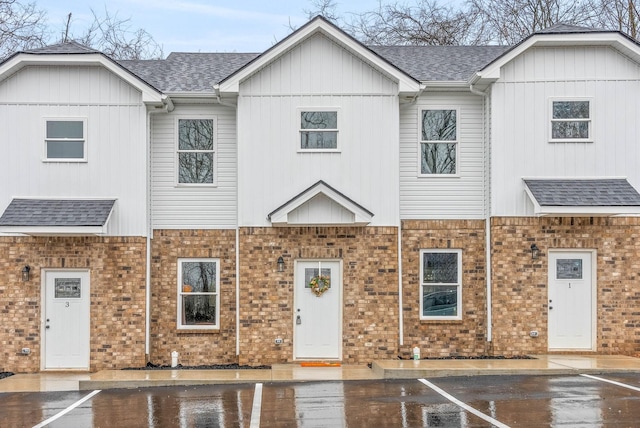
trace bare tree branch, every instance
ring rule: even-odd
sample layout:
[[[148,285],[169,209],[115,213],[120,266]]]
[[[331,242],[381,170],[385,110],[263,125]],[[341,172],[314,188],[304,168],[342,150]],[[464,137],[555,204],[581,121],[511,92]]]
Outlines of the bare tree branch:
[[[5,58],[16,51],[29,49],[44,46],[48,35],[47,29],[45,23],[45,16],[44,12],[36,8],[36,3],[22,3],[16,0],[0,0],[0,60]]]

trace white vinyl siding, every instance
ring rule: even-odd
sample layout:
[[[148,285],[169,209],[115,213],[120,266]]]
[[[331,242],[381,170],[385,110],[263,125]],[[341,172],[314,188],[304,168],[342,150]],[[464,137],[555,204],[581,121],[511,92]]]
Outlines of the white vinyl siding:
[[[321,179],[347,197],[374,213],[372,225],[398,225],[398,88],[395,82],[323,35],[318,34],[300,44],[241,84],[238,102],[239,198],[239,225],[244,226],[269,226],[266,215]],[[339,151],[318,150],[311,152],[300,151],[300,107],[307,111],[338,110]]]
[[[401,106],[400,121],[400,211],[401,219],[480,219],[484,217],[484,187],[485,157],[483,97],[466,92],[426,92],[414,104]],[[426,110],[452,109],[456,109],[457,147],[457,174],[433,174],[426,176],[421,176],[420,160],[421,112]]]
[[[147,195],[146,108],[142,102],[140,92],[105,69],[98,67],[75,67],[33,66],[24,68],[0,83],[0,145],[3,155],[0,160],[0,209],[4,209],[13,197],[116,198],[118,202],[109,223],[108,236],[147,236]],[[86,121],[85,133],[88,146],[85,153],[86,162],[44,162],[45,119],[80,118]]]
[[[524,190],[523,177],[626,177],[635,188],[640,188],[640,170],[637,166],[640,150],[637,143],[640,139],[640,106],[637,95],[640,91],[640,66],[627,57],[608,47],[570,47],[533,48],[503,67],[500,80],[495,83],[492,90],[492,215],[505,216],[528,216],[533,214],[533,207]],[[591,100],[591,144],[549,143],[550,100]]]
[[[187,105],[177,104],[173,113],[152,115],[151,119],[152,173],[152,215],[153,227],[157,229],[227,229],[234,228],[236,224],[236,176],[237,172],[236,161],[236,130],[235,111],[231,108],[210,104],[201,104]],[[176,139],[177,131],[177,117],[182,118],[204,117],[215,118],[215,186],[207,185],[177,185]]]

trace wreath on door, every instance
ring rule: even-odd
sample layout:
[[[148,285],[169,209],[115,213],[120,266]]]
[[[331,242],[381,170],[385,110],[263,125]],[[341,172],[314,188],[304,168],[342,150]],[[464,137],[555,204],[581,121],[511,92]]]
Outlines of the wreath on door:
[[[318,297],[327,291],[330,287],[330,276],[320,275],[312,278],[309,283],[309,287],[314,294]]]

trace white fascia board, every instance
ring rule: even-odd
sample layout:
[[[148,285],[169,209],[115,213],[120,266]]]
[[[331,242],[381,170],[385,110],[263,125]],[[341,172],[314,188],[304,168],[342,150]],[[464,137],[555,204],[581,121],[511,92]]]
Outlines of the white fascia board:
[[[34,236],[76,236],[99,235],[103,235],[107,234],[107,223],[103,226],[8,226],[0,227],[0,233],[20,234]]]
[[[272,225],[284,225],[288,224],[288,215],[293,211],[306,203],[319,194],[322,194],[341,206],[346,210],[354,214],[354,225],[365,225],[370,223],[373,215],[348,199],[339,193],[321,183],[319,183],[301,194],[271,214],[270,218]]]
[[[618,50],[640,64],[640,46],[639,46],[619,33],[615,32],[594,32],[590,33],[541,34],[537,34],[530,37],[514,48],[510,50],[480,71],[472,78],[471,82],[474,83],[479,80],[496,80],[500,78],[500,71],[502,67],[528,49],[534,47],[551,47],[594,46],[610,46]]]
[[[239,84],[250,76],[316,33],[321,33],[331,39],[398,82],[399,93],[417,93],[421,87],[419,82],[392,65],[355,40],[345,35],[335,27],[322,19],[317,18],[298,30],[266,52],[258,57],[252,62],[226,80],[220,83],[220,93],[239,93]]]
[[[115,62],[104,55],[98,53],[92,54],[35,54],[21,53],[12,58],[0,66],[0,81],[4,80],[22,68],[28,66],[46,65],[57,66],[70,66],[74,65],[87,66],[102,66],[116,75],[133,87],[141,91],[142,95],[142,102],[163,104],[163,94],[119,65]]]

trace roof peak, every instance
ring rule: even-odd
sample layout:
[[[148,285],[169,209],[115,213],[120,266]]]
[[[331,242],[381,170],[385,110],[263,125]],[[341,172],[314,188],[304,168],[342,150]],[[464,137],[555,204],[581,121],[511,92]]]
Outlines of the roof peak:
[[[68,41],[33,49],[23,51],[24,53],[35,54],[78,54],[97,53],[101,53],[100,51],[87,46],[73,40]]]

